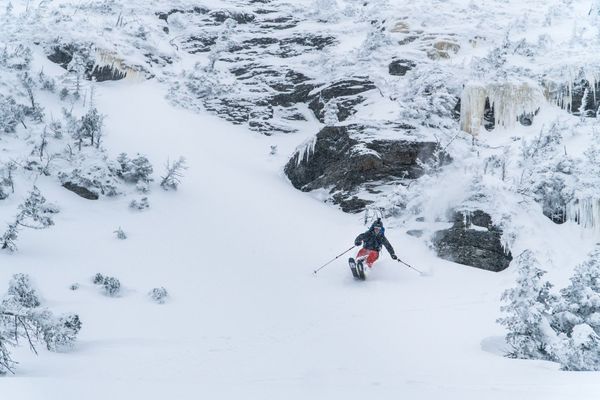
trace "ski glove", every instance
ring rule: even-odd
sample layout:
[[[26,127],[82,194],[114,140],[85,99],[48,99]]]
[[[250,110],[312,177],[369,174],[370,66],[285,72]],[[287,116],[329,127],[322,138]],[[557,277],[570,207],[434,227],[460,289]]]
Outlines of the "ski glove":
[[[393,260],[397,260],[399,258],[394,254],[392,254],[391,257]]]
[[[360,246],[362,242],[361,240],[355,240],[355,246]]]

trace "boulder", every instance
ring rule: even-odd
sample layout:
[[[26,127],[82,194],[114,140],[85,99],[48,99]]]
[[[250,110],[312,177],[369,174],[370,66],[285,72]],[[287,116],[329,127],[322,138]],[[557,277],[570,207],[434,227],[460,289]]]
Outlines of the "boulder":
[[[469,213],[456,211],[453,215],[453,226],[448,229],[437,231],[433,238],[433,244],[438,256],[443,259],[486,270],[497,272],[504,270],[508,267],[512,259],[511,253],[503,247],[501,239],[502,231],[493,224],[491,216],[480,210]]]
[[[413,69],[416,65],[414,61],[403,59],[393,60],[389,65],[389,74],[396,76],[404,76],[409,70]]]
[[[71,182],[65,182],[62,186],[68,190],[69,190],[83,198],[90,200],[96,200],[100,197],[97,193],[90,190],[85,187],[81,186],[78,185]]]
[[[324,123],[324,112],[327,102],[335,98],[337,101],[338,110],[337,115],[340,122],[345,120],[356,112],[353,107],[361,103],[366,99],[359,94],[376,89],[375,84],[366,77],[353,77],[334,82],[312,93],[309,97],[310,101],[308,105],[318,119]]]
[[[323,128],[316,136],[313,143],[308,144],[306,148],[299,149],[285,166],[284,170],[294,187],[303,191],[309,191],[326,188],[331,192],[333,203],[342,205],[343,210],[349,212],[360,212],[371,202],[355,196],[362,185],[375,182],[380,183],[420,178],[424,172],[421,164],[441,157],[440,162],[445,163],[451,161],[448,155],[439,151],[437,143],[402,140],[379,140],[365,141],[360,139],[360,133],[369,128],[361,125],[349,125],[347,126],[331,126]]]

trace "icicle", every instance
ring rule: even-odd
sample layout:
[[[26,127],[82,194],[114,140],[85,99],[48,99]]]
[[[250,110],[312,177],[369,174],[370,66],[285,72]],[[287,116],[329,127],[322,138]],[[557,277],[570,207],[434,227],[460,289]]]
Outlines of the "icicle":
[[[98,50],[96,53],[96,58],[94,66],[94,70],[96,67],[101,68],[107,66],[109,66],[121,73],[125,75],[125,79],[134,80],[138,80],[143,79],[143,75],[140,75],[139,71],[125,64],[123,60],[111,53],[103,50]]]
[[[300,165],[306,159],[307,163],[310,156],[314,151],[316,144],[317,140],[317,136],[313,136],[315,137],[310,138],[304,142],[296,149],[296,153],[298,156],[296,166]]]
[[[462,130],[471,134],[477,136],[483,121],[485,106],[485,102],[487,95],[485,87],[480,84],[476,84],[472,83],[465,86],[461,96],[461,112],[460,121]]]
[[[543,97],[542,90],[538,87],[533,87],[526,83],[518,85],[509,83],[491,85],[488,92],[488,95],[491,107],[494,109],[495,121],[496,126],[501,126],[505,128],[509,128],[514,126],[518,120],[519,116],[525,114],[534,114],[541,105]]]
[[[578,199],[567,204],[565,212],[566,214],[566,219],[570,221],[576,222],[583,227],[591,229],[600,230],[600,199],[587,198],[589,199]]]
[[[516,84],[508,83],[494,84],[484,86],[480,84],[470,84],[465,86],[461,98],[461,129],[476,136],[479,132],[482,124],[484,115],[486,98],[489,99],[490,106],[494,108],[495,122],[496,126],[500,126],[505,128],[509,128],[515,125],[520,115],[535,113],[542,103],[544,98],[541,88],[525,83]]]
[[[546,88],[545,95],[548,101],[552,102],[557,105],[562,109],[572,113],[580,110],[573,110],[572,106],[574,87],[576,81],[578,82],[582,80],[586,81],[590,87],[594,102],[595,104],[597,101],[597,86],[600,79],[600,71],[592,68],[586,68],[582,67],[575,71],[571,68],[562,71],[561,75],[565,76],[566,74],[567,79],[561,83],[557,83],[552,81],[548,81],[544,82],[544,87]]]

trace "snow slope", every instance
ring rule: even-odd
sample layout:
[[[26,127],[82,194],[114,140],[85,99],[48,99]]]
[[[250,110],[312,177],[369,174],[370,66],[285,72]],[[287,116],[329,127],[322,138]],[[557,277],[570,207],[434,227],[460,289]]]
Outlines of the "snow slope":
[[[77,347],[67,354],[43,352],[37,357],[20,347],[18,375],[1,379],[2,393],[18,399],[96,399],[295,398],[345,398],[484,399],[526,398],[530,399],[597,398],[600,389],[596,373],[563,373],[552,363],[502,358],[502,330],[496,323],[501,289],[512,284],[511,271],[494,274],[438,260],[420,242],[391,228],[388,237],[404,260],[432,273],[427,279],[383,256],[366,283],[353,281],[342,257],[314,277],[312,270],[350,246],[355,235],[363,229],[357,217],[346,215],[292,189],[279,170],[298,138],[266,138],[232,126],[211,116],[173,109],[163,98],[161,88],[151,83],[103,85],[98,94],[98,104],[108,115],[108,148],[145,152],[157,163],[167,155],[182,154],[188,158],[190,167],[178,193],[153,191],[149,211],[132,214],[121,200],[90,202],[49,186],[43,190],[64,208],[52,230],[27,233],[18,256],[1,255],[0,281],[7,281],[13,272],[30,272],[49,306],[80,313],[84,324]],[[105,298],[89,280],[96,271],[119,277],[126,289],[121,298]],[[164,285],[173,296],[166,305],[156,305],[145,298],[149,288]],[[126,241],[115,240],[111,232],[119,225],[131,235]],[[267,154],[271,143],[279,144],[279,156]],[[82,284],[78,292],[67,289],[74,280]]]
[[[515,282],[512,269],[495,274],[439,260],[420,240],[403,234],[415,221],[391,221],[387,233],[401,259],[432,274],[425,278],[391,260],[385,252],[366,282],[355,282],[346,267],[346,254],[313,277],[312,271],[352,245],[354,237],[365,229],[359,216],[346,215],[293,188],[280,171],[297,145],[317,131],[306,129],[289,136],[266,137],[208,114],[175,109],[165,98],[167,87],[154,81],[121,81],[96,85],[96,106],[107,116],[105,146],[113,157],[122,152],[146,154],[157,168],[156,179],[166,158],[187,157],[189,168],[178,192],[164,192],[154,183],[147,212],[131,212],[126,196],[89,202],[61,188],[53,178],[41,176],[36,183],[47,198],[61,206],[54,228],[42,231],[22,231],[18,255],[0,254],[0,290],[15,272],[30,273],[47,306],[57,311],[76,311],[84,325],[76,347],[66,354],[43,351],[37,357],[22,345],[15,350],[18,375],[0,378],[1,398],[32,399],[257,399],[362,399],[439,399],[596,399],[600,393],[599,373],[565,373],[554,363],[504,359],[503,329],[494,321],[499,317],[500,293]],[[554,264],[550,275],[560,284],[598,239],[569,221],[559,226],[525,208],[518,229],[523,238],[519,243],[542,251]],[[480,164],[472,154],[461,164],[451,166],[431,190],[420,193],[426,209],[444,214],[454,192],[462,192],[466,171]],[[405,4],[412,25],[436,29],[442,20],[448,27],[456,1]],[[104,297],[90,279],[97,272],[118,277],[125,287],[121,297]],[[483,10],[471,2],[458,29],[474,18],[489,19],[504,3]],[[172,297],[162,306],[148,300],[148,290],[164,285]],[[513,140],[499,131],[496,136],[481,136],[481,143],[489,146]],[[520,10],[499,15],[490,30],[510,21]],[[0,212],[7,221],[17,204],[15,195]],[[481,49],[475,49],[448,63],[464,64]],[[121,226],[130,238],[119,242],[112,232]],[[38,54],[36,62],[52,75],[52,65]],[[442,7],[437,17],[426,8],[437,3]],[[587,9],[585,2],[576,2],[577,16]],[[269,155],[270,145],[278,145],[278,155]],[[68,290],[73,282],[81,283],[79,291]],[[522,6],[534,10],[539,1]],[[524,127],[516,135],[527,136]]]

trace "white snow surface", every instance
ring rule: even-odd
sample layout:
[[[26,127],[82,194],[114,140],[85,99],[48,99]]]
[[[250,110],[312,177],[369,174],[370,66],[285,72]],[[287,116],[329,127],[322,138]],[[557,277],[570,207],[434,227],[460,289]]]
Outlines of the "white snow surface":
[[[562,372],[555,363],[505,358],[504,329],[498,323],[501,291],[514,284],[514,270],[492,273],[440,260],[423,240],[406,235],[406,230],[444,228],[436,219],[465,198],[470,182],[460,178],[480,165],[479,152],[464,150],[465,137],[455,150],[466,158],[448,167],[429,187],[425,181],[419,201],[427,218],[424,224],[408,218],[389,221],[386,234],[402,260],[429,274],[426,278],[390,259],[385,250],[365,283],[353,281],[345,261],[355,251],[345,254],[315,275],[312,271],[350,247],[355,236],[365,230],[360,216],[345,214],[293,188],[281,170],[300,143],[312,143],[315,128],[269,138],[206,113],[179,109],[164,98],[169,87],[160,79],[96,83],[96,107],[107,116],[104,145],[112,158],[122,152],[146,154],[155,167],[157,177],[166,158],[186,157],[189,167],[178,192],[163,192],[155,182],[149,196],[151,207],[145,212],[131,212],[126,196],[87,201],[60,187],[52,177],[40,176],[34,184],[61,209],[51,229],[22,231],[17,254],[0,253],[0,292],[14,273],[29,273],[45,302],[53,311],[77,312],[84,323],[75,348],[62,354],[40,350],[37,357],[22,343],[14,351],[18,373],[0,378],[0,398],[45,400],[96,399],[498,399],[597,399],[600,394],[600,373]],[[553,282],[561,285],[598,240],[597,233],[570,222],[555,226],[535,205],[508,210],[507,202],[518,204],[508,193],[500,194],[505,185],[487,175],[483,180],[499,192],[492,202],[500,216],[509,215],[520,240],[511,242],[513,254],[532,247],[544,256]],[[435,30],[473,32],[486,28],[488,41],[501,41],[503,25],[525,26],[518,13],[532,13],[533,25],[543,19],[533,11],[544,2],[491,2],[490,10],[471,1],[429,1],[400,3],[412,25]],[[480,135],[482,156],[499,153],[494,146],[542,129],[560,108],[547,106],[531,128],[517,127],[509,134],[500,130]],[[119,278],[124,288],[119,298],[105,297],[90,279],[97,272]],[[475,46],[468,53],[466,40],[456,59],[448,61],[448,69],[466,63],[481,50]],[[161,306],[149,300],[147,292],[162,285],[171,297]],[[20,197],[12,196],[0,208],[1,221],[10,220]],[[573,133],[573,152],[587,147],[591,133]],[[590,1],[556,2],[573,4],[571,19],[586,14]],[[52,76],[58,68],[36,53],[35,62]],[[112,232],[120,226],[128,233],[128,240],[118,241]],[[553,25],[556,36],[570,31],[571,26]],[[58,115],[60,108],[48,98],[43,104]],[[460,26],[469,18],[482,20],[478,26]],[[98,43],[109,44],[113,34],[108,31]],[[597,52],[573,61],[582,62],[597,56]],[[277,145],[277,155],[269,155],[271,145]],[[68,290],[75,281],[81,285],[77,291]],[[13,1],[18,12],[26,3]],[[555,18],[549,6],[544,18]],[[523,31],[525,37],[541,32]],[[484,25],[495,11],[497,18]],[[193,65],[188,57],[180,63]],[[465,20],[451,19],[466,14]]]
[[[494,274],[436,259],[430,250],[400,230],[388,229],[388,235],[403,260],[434,275],[424,278],[383,255],[366,282],[354,282],[347,269],[344,256],[314,276],[311,271],[346,248],[362,227],[357,217],[348,216],[292,189],[279,170],[293,148],[295,138],[277,137],[281,156],[270,156],[267,149],[274,140],[238,129],[215,117],[178,110],[166,103],[160,86],[149,82],[137,84],[110,83],[98,90],[98,106],[109,116],[107,147],[143,152],[158,163],[165,154],[183,154],[190,161],[185,181],[178,193],[155,191],[151,209],[143,214],[131,213],[119,199],[92,203],[54,186],[39,182],[47,196],[63,206],[52,230],[26,232],[18,255],[0,254],[0,282],[7,282],[14,272],[30,273],[49,307],[80,313],[84,326],[77,345],[70,353],[42,352],[37,358],[24,347],[18,348],[18,375],[1,379],[2,393],[22,399],[111,399],[280,398],[447,398],[452,399],[567,398],[591,399],[600,394],[598,374],[561,373],[553,363],[504,359],[502,329],[496,324],[501,290],[512,283],[511,272]],[[119,277],[126,290],[120,298],[102,296],[89,280],[96,271]],[[164,305],[155,305],[145,297],[151,287],[166,286],[173,297]],[[122,225],[130,235],[126,241],[117,241],[110,232]],[[72,282],[82,283],[78,291],[67,289]]]

